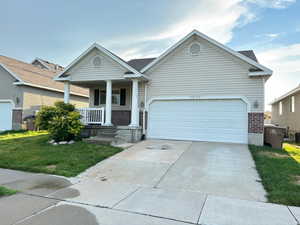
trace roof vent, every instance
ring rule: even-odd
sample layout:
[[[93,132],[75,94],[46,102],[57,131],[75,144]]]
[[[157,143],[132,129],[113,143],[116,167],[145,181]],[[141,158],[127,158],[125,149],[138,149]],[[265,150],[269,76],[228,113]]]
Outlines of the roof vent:
[[[201,48],[199,43],[193,43],[190,47],[190,54],[194,56],[195,56],[199,55]]]
[[[97,67],[101,66],[101,58],[98,56],[97,56],[93,58],[92,62],[95,67]]]

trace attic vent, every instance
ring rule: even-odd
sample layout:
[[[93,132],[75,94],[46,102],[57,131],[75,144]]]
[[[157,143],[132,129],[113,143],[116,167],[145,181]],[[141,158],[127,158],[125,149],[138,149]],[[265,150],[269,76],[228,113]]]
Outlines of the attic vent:
[[[98,56],[97,56],[93,58],[92,62],[95,67],[97,67],[101,66],[101,58]]]
[[[200,51],[200,45],[197,43],[193,43],[190,47],[190,54],[194,56],[199,55]]]

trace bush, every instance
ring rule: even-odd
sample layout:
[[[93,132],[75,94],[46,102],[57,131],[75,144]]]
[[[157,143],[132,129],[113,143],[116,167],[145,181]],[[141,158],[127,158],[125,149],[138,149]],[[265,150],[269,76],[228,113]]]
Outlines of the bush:
[[[41,130],[48,130],[49,128],[49,124],[52,119],[56,116],[58,116],[58,111],[56,107],[50,106],[42,106],[40,110],[37,114],[35,122],[36,127],[37,127]]]
[[[58,116],[62,116],[68,113],[69,112],[74,112],[75,110],[75,106],[71,104],[62,102],[63,101],[57,101],[59,102],[55,102],[54,106],[42,106],[36,117],[35,125],[41,130],[48,130],[50,121],[52,121],[54,117]]]
[[[56,142],[63,141],[68,141],[73,140],[78,138],[83,127],[83,126],[80,121],[80,117],[81,117],[79,113],[74,111],[75,112],[69,112],[65,115],[61,116],[56,116],[51,120],[49,128],[50,137],[56,141]]]
[[[57,142],[62,141],[68,141],[73,140],[78,138],[83,127],[80,121],[81,116],[79,112],[75,111],[75,106],[71,104],[67,104],[63,102],[56,102],[54,106],[43,106],[37,115],[36,120],[36,126],[40,129],[44,130],[48,130],[51,138]]]

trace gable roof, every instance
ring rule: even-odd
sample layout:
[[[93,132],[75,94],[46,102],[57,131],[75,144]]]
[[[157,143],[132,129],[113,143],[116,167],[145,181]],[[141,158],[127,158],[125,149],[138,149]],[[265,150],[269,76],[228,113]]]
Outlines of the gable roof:
[[[37,58],[33,60],[31,64],[32,64],[37,61],[38,62],[43,65],[43,66],[49,70],[56,71],[63,71],[64,69],[64,67],[58,64],[53,63],[46,60],[39,58]]]
[[[253,59],[247,56],[246,56],[242,53],[237,52],[211,38],[200,32],[196,30],[193,30],[192,32],[187,35],[167,50],[157,58],[150,63],[141,70],[142,74],[155,65],[168,55],[174,50],[191,37],[195,35],[222,49],[227,52],[234,56],[251,65],[257,69],[259,69],[254,71],[249,71],[249,75],[252,76],[271,76],[273,72],[273,71],[266,67],[260,64]],[[248,53],[250,57],[250,53],[246,52]]]
[[[275,99],[271,102],[270,101],[269,105],[272,105],[290,96],[299,92],[300,92],[300,83],[298,86],[285,94]]]
[[[0,65],[16,79],[16,83],[15,84],[19,85],[23,85],[35,87],[54,91],[63,92],[64,90],[64,86],[62,83],[54,81],[53,78],[57,75],[57,71],[53,71],[45,69],[40,68],[31,64],[27,63],[8,57],[0,55]],[[71,94],[81,96],[88,97],[88,90],[77,86],[71,85]]]
[[[157,58],[142,58],[138,59],[132,59],[127,62],[127,63],[138,71],[139,71],[156,59]],[[257,62],[258,62],[255,54],[253,50],[244,50],[242,51],[238,51],[239,53],[244,55],[249,58]]]
[[[94,49],[97,49],[116,62],[131,72],[133,74],[128,75],[128,74],[124,76],[131,77],[143,77],[147,79],[148,79],[147,76],[146,76],[142,74],[138,71],[129,65],[128,63],[118,56],[100,45],[96,43],[95,43],[91,46],[78,57],[70,64],[60,73],[55,77],[55,80],[67,80],[66,76],[67,77],[65,73],[72,67],[77,64],[80,60],[88,54]]]

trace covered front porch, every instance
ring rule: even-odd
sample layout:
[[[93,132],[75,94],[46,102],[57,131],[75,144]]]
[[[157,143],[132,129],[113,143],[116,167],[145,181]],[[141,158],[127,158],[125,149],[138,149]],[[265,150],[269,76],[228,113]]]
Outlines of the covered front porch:
[[[77,108],[81,115],[82,116],[81,121],[85,126],[85,130],[89,131],[90,136],[98,136],[107,131],[112,132],[112,129],[116,130],[116,134],[125,137],[126,141],[133,142],[138,141],[145,132],[145,125],[144,121],[146,121],[145,104],[145,81],[138,79],[125,79],[121,80],[89,81],[64,81],[64,102],[69,104],[70,94],[70,84],[75,85],[89,89],[90,96],[89,107],[85,108]]]

